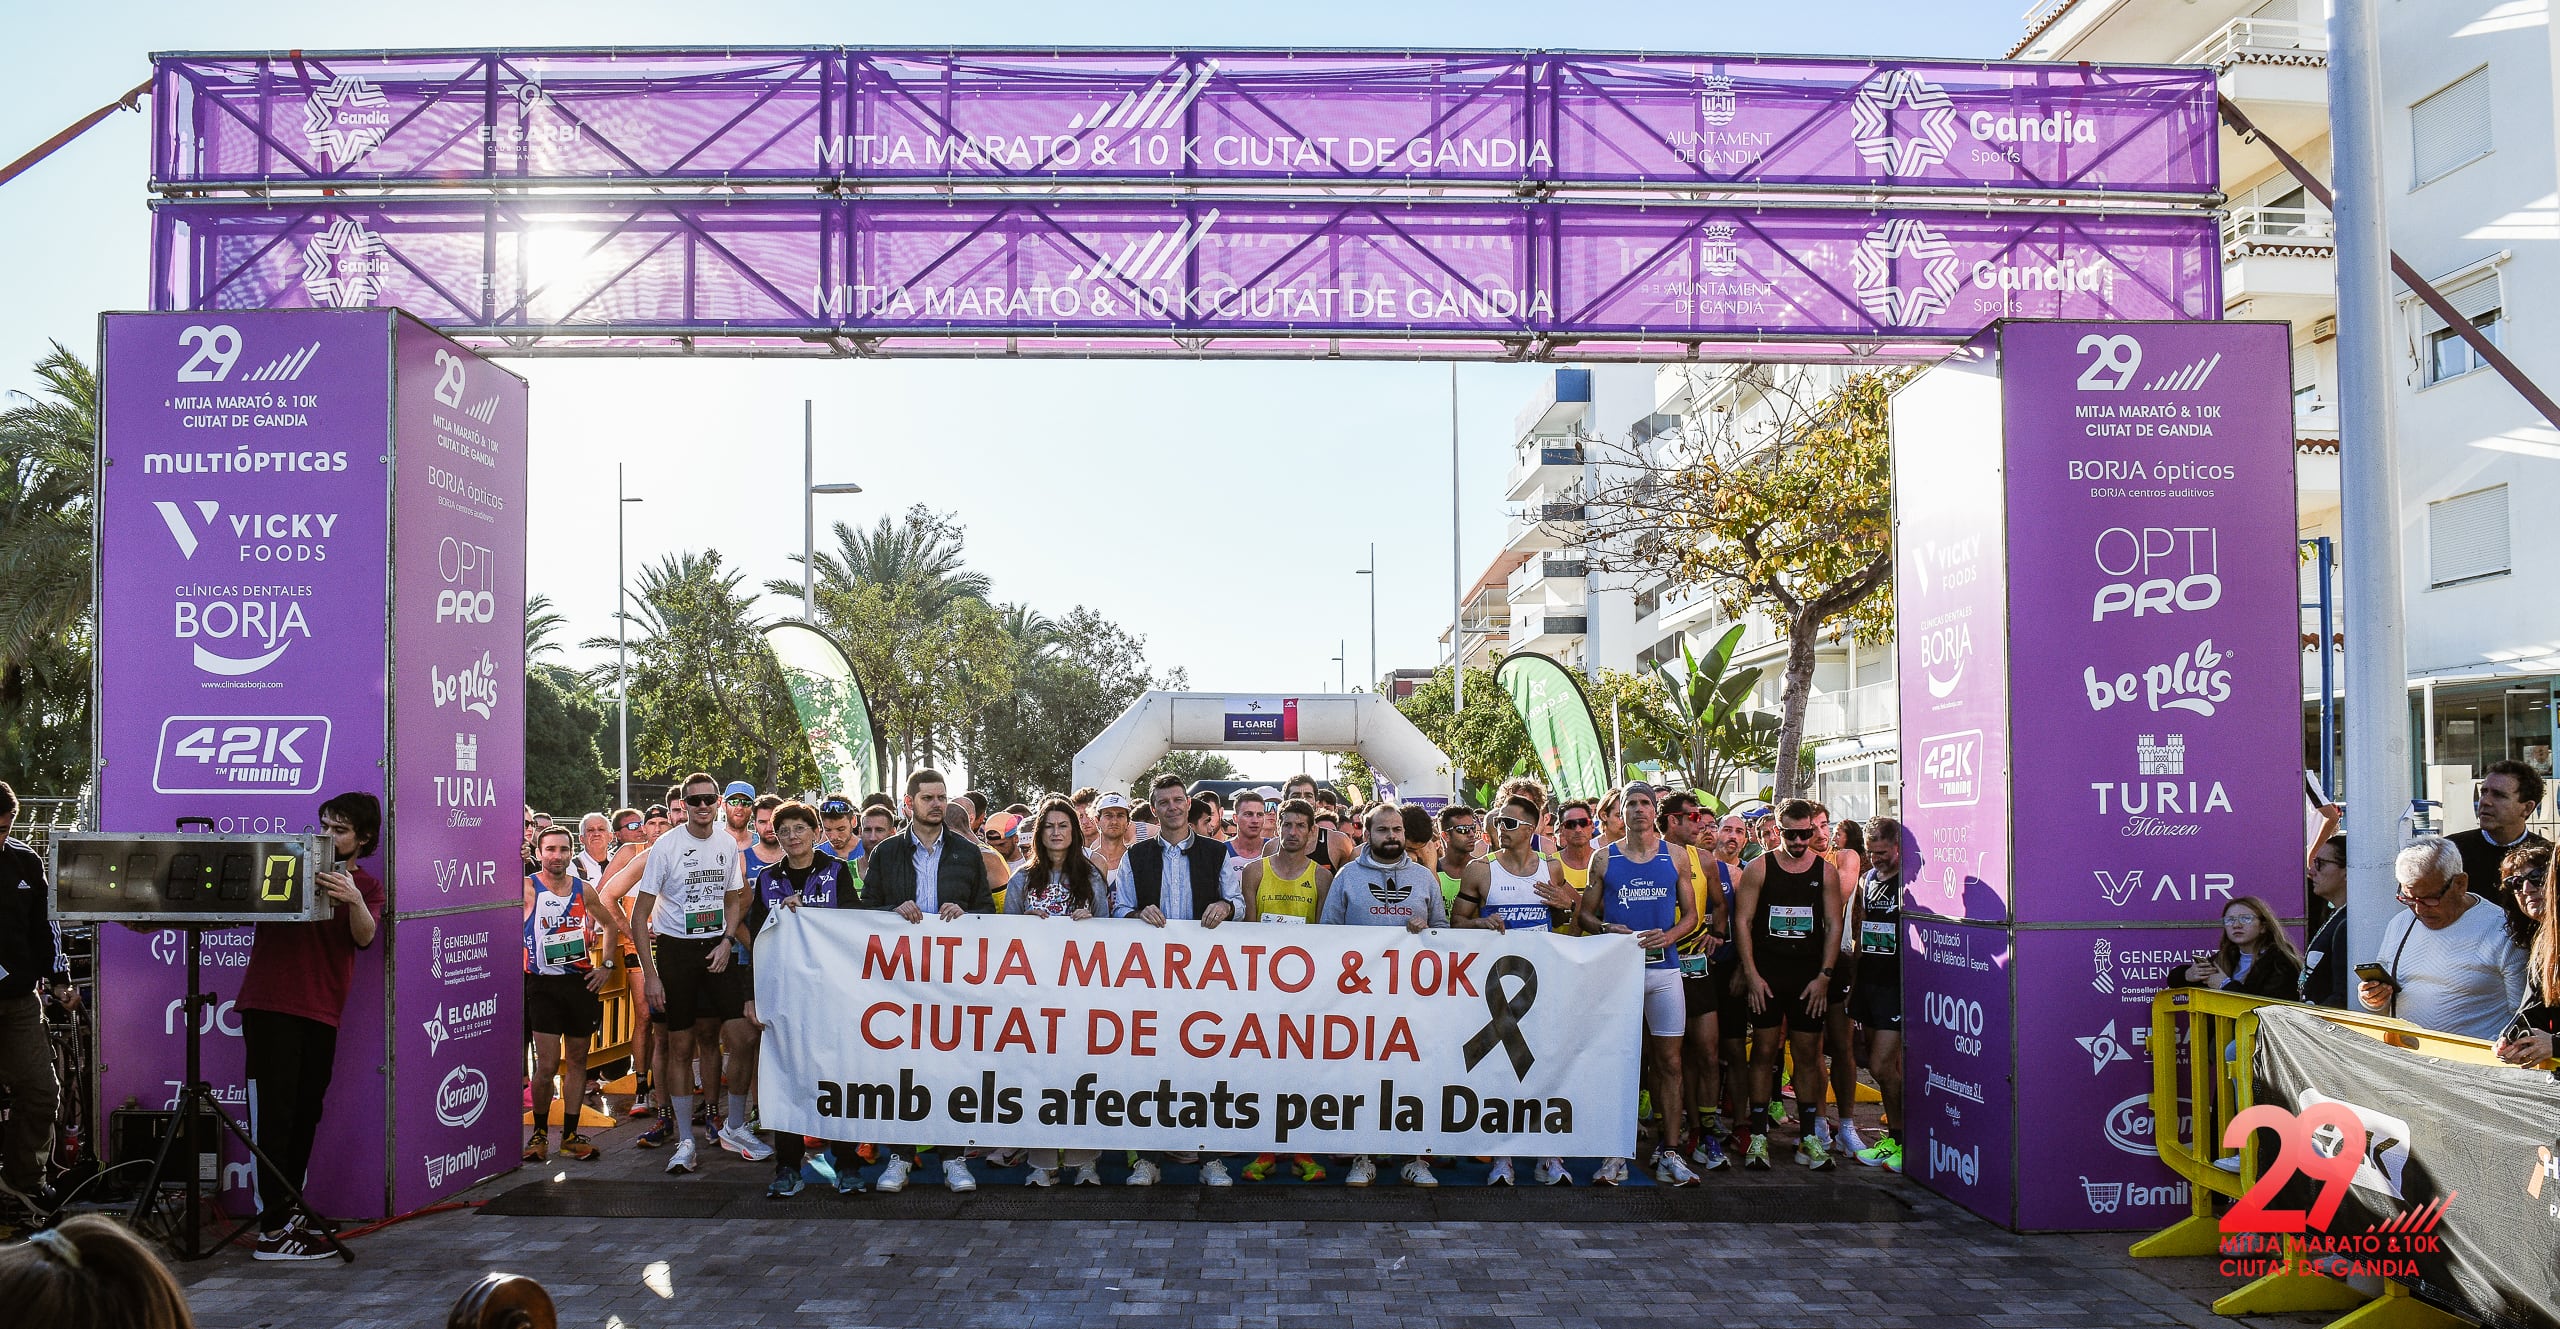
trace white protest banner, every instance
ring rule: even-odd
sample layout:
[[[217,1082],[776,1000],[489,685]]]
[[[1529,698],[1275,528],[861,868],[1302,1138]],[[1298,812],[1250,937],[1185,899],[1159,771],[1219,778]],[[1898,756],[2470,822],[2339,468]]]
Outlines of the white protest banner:
[[[1387,928],[1085,921],[983,916],[908,924],[892,912],[778,909],[753,948],[758,1015],[766,1024],[758,1077],[763,1125],[815,1137],[873,1143],[1209,1151],[1616,1157],[1632,1153],[1641,1010],[1641,955],[1630,939],[1448,929],[1418,934]]]

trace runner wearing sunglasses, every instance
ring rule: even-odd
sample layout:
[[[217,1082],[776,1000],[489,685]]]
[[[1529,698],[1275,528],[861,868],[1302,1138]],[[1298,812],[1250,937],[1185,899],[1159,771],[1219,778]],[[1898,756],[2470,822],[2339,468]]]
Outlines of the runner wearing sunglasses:
[[[1586,931],[1629,935],[1644,951],[1645,1076],[1654,1103],[1667,1125],[1653,1155],[1653,1173],[1657,1183],[1677,1186],[1696,1185],[1697,1177],[1669,1144],[1682,1115],[1681,1046],[1686,1017],[1676,945],[1699,923],[1680,887],[1680,872],[1658,833],[1657,797],[1648,784],[1630,784],[1617,796],[1626,816],[1626,838],[1609,849],[1578,908]],[[1627,1159],[1608,1159],[1592,1177],[1596,1184],[1619,1185],[1626,1176]]]
[[[1574,799],[1561,804],[1557,816],[1558,848],[1554,858],[1556,883],[1572,892],[1576,903],[1589,884],[1591,867],[1597,852],[1594,842],[1598,827],[1598,812],[1595,804],[1589,799]],[[1578,913],[1569,910],[1565,921],[1558,930],[1565,935],[1582,935]]]
[[[1552,865],[1537,855],[1539,805],[1526,794],[1513,794],[1492,821],[1499,854],[1467,864],[1449,916],[1453,927],[1509,931],[1548,932],[1563,912],[1549,902],[1555,894]],[[1549,1156],[1535,1161],[1532,1177],[1541,1185],[1571,1184],[1561,1157]],[[1515,1183],[1515,1159],[1504,1155],[1494,1159],[1486,1184],[1507,1186]]]
[[[1793,1083],[1800,1107],[1819,1103],[1822,1041],[1839,934],[1841,893],[1836,868],[1820,856],[1815,808],[1804,799],[1790,799],[1779,808],[1780,848],[1747,864],[1737,890],[1737,908],[1745,924],[1737,929],[1743,994],[1752,1012],[1750,1128],[1743,1166],[1751,1170],[1767,1170],[1768,1107],[1782,1041],[1792,1056]],[[1828,1149],[1808,1126],[1798,1142],[1796,1160],[1812,1170],[1827,1170],[1833,1166]]]

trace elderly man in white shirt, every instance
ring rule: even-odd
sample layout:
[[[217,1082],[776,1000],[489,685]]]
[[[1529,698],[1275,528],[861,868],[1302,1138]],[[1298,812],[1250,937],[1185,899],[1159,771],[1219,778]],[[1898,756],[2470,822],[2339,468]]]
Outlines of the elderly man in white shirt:
[[[2527,954],[2508,937],[2501,907],[2471,892],[2460,851],[2446,838],[2429,836],[2412,840],[2395,857],[2398,899],[2407,909],[2387,922],[2376,960],[2389,974],[2388,982],[2361,981],[2357,995],[2363,1006],[2439,1032],[2495,1041],[2526,996]]]

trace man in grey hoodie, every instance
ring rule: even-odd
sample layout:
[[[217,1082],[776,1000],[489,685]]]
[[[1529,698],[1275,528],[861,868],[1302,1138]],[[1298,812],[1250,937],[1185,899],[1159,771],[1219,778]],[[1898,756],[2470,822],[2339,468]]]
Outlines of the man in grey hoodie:
[[[1391,802],[1372,809],[1364,824],[1365,836],[1361,852],[1335,875],[1333,889],[1326,895],[1319,923],[1340,925],[1402,927],[1412,934],[1447,925],[1442,896],[1435,873],[1406,854],[1402,809]],[[1438,1184],[1425,1157],[1416,1156],[1405,1165],[1401,1175],[1408,1184],[1429,1188]],[[1375,1160],[1365,1154],[1354,1157],[1344,1184],[1357,1187],[1370,1185],[1376,1174]]]

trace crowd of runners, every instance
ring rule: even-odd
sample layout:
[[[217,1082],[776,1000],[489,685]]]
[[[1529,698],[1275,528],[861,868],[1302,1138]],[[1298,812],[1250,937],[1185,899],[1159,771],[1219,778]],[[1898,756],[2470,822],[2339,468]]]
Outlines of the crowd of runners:
[[[586,814],[573,826],[528,810],[523,935],[533,1129],[524,1160],[548,1161],[555,1076],[579,1085],[614,968],[636,969],[635,997],[648,1012],[630,1042],[639,1148],[668,1150],[667,1173],[695,1173],[709,1144],[774,1169],[769,1195],[794,1196],[815,1178],[846,1194],[901,1191],[931,1153],[952,1191],[977,1187],[968,1151],[902,1142],[818,1141],[758,1129],[755,1100],[759,1024],[752,975],[754,939],[773,909],[858,908],[955,919],[971,912],[1219,924],[1438,927],[1626,935],[1645,951],[1640,1144],[1655,1183],[1685,1187],[1724,1167],[1770,1168],[1773,1132],[1792,1134],[1795,1164],[1827,1171],[1843,1156],[1898,1172],[1902,1166],[1899,827],[1890,817],[1833,825],[1827,808],[1802,799],[1718,819],[1690,792],[1634,783],[1599,799],[1551,800],[1535,779],[1510,780],[1484,809],[1344,802],[1309,776],[1222,798],[1168,774],[1150,780],[1145,801],[1090,789],[1001,808],[925,769],[906,780],[903,797],[789,799],[695,773],[648,808]],[[995,1150],[976,1156],[989,1168],[1026,1167],[1030,1186],[1104,1184],[1097,1151]],[[1352,1187],[1375,1181],[1376,1159],[1263,1155],[1243,1163],[1242,1180],[1325,1181],[1330,1160]],[[1227,1158],[1128,1153],[1124,1184],[1154,1186],[1178,1163],[1211,1187],[1234,1184]],[[1632,1160],[1517,1159],[1537,1184],[1623,1184]],[[1885,1129],[1870,1143],[1852,1112],[1862,1066],[1881,1092]],[[557,1154],[596,1158],[572,1089]],[[1431,1158],[1401,1164],[1406,1184],[1436,1186]],[[1496,1158],[1487,1182],[1516,1185],[1515,1160]],[[583,1100],[602,1111],[601,1083],[588,1073]]]

